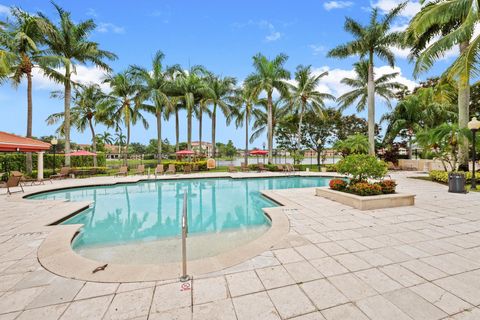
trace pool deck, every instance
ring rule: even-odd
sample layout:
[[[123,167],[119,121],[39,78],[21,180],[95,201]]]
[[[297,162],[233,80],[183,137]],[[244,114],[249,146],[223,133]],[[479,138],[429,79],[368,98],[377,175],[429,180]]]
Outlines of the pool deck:
[[[177,280],[130,282],[95,282],[70,279],[56,275],[43,268],[38,259],[38,249],[51,234],[58,231],[59,226],[47,226],[70,212],[78,211],[89,204],[58,201],[35,201],[23,199],[24,194],[0,195],[0,319],[223,319],[293,319],[302,320],[325,319],[480,319],[480,193],[449,194],[446,187],[435,183],[407,178],[418,174],[413,172],[392,173],[400,192],[412,192],[417,195],[415,206],[367,211],[357,210],[314,195],[314,188],[267,191],[266,195],[286,205],[279,209],[288,218],[289,232],[283,239],[253,258],[219,271],[195,276],[190,282],[181,283]],[[122,178],[104,177],[56,181],[52,184],[24,188],[29,193],[48,189],[121,182],[133,182],[143,177]],[[230,176],[222,173],[187,175],[186,178]],[[276,174],[236,173],[235,177],[272,176]]]

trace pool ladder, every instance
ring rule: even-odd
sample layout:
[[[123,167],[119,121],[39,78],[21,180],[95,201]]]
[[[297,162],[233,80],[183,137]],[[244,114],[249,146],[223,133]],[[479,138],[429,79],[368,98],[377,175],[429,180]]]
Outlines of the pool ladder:
[[[185,190],[183,198],[182,226],[182,275],[180,278],[180,282],[185,282],[190,280],[190,276],[187,273],[186,240],[188,232],[187,208],[187,193]]]

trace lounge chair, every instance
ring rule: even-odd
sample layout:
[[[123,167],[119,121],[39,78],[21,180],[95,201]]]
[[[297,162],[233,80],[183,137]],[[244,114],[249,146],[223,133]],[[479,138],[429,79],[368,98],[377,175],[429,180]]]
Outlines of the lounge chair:
[[[198,164],[193,164],[192,169],[193,172],[199,172],[200,171],[199,168]]]
[[[277,164],[277,170],[283,172],[287,172],[287,168],[280,164]]]
[[[241,164],[241,171],[244,172],[248,172],[249,170],[249,168],[247,164],[243,162]]]
[[[128,166],[121,166],[117,172],[116,171],[115,176],[127,176],[128,174]]]
[[[7,190],[8,195],[12,194],[11,190],[9,189],[16,187],[20,187],[18,188],[22,189],[16,192],[24,192],[24,190],[20,182],[21,181],[21,177],[19,176],[11,175],[6,182],[1,183],[0,186],[0,187],[8,189]]]
[[[263,163],[259,163],[258,166],[258,171],[260,172],[264,172],[268,170],[266,169],[264,164]]]
[[[144,175],[145,173],[145,166],[143,165],[138,165],[136,170],[135,173],[135,174],[140,175]]]
[[[155,173],[155,177],[156,179],[158,174],[163,175],[165,173],[164,170],[164,165],[162,164],[158,164],[155,169],[154,175]]]
[[[192,170],[190,165],[184,165],[183,172],[184,170],[184,174],[187,174],[192,173]]]
[[[176,173],[176,169],[174,164],[169,164],[168,169],[165,173],[167,174],[172,173],[170,174],[174,174]]]
[[[59,173],[55,174],[50,176],[50,179],[64,179],[68,178],[70,172],[70,168],[68,167],[62,167]]]
[[[230,165],[228,167],[228,172],[231,173],[235,173],[239,171],[234,167],[236,166]]]
[[[292,164],[287,163],[286,165],[287,169],[288,172],[292,172],[299,171],[299,170],[295,168]]]

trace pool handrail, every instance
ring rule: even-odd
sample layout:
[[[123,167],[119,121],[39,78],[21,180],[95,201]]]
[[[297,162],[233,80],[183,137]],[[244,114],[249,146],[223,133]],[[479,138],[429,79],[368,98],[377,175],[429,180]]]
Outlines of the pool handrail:
[[[183,202],[182,223],[182,275],[180,278],[180,282],[185,282],[190,280],[190,276],[187,273],[186,242],[188,231],[187,209],[187,191],[184,191]]]

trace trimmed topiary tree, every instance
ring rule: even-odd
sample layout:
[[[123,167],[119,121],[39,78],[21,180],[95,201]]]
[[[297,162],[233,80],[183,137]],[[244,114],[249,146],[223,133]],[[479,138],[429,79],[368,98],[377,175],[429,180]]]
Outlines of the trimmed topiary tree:
[[[337,172],[347,175],[351,176],[351,183],[355,182],[366,181],[369,179],[380,179],[384,177],[388,170],[388,165],[383,161],[378,159],[374,156],[361,154],[354,154],[346,157],[340,161],[336,164]]]

